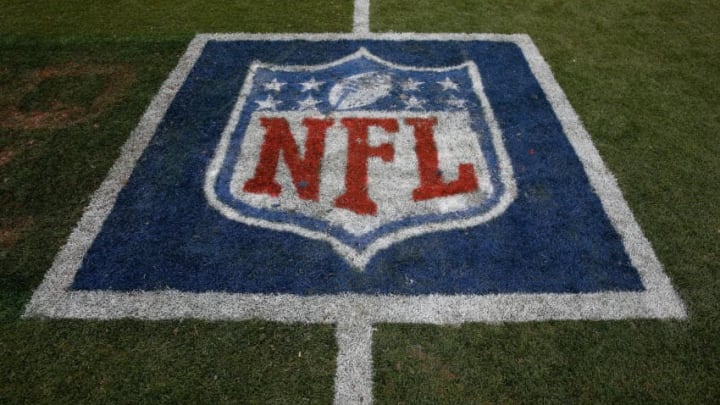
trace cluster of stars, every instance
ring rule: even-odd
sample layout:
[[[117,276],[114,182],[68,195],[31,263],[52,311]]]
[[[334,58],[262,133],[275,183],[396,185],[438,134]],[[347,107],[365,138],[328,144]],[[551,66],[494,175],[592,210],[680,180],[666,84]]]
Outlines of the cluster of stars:
[[[404,94],[400,97],[405,104],[406,109],[410,110],[415,109],[423,109],[426,101],[418,98],[414,95],[408,96]],[[420,91],[422,86],[427,84],[425,82],[417,81],[412,78],[411,77],[399,84],[404,92]],[[436,84],[441,86],[443,91],[459,91],[459,85],[446,76],[445,79],[431,84],[431,85]],[[465,108],[464,107],[466,100],[458,98],[453,94],[445,101],[447,105],[459,109]]]
[[[400,87],[404,93],[400,95],[400,99],[404,104],[405,110],[424,110],[427,100],[420,98],[413,94],[406,94],[408,93],[421,91],[424,86],[440,86],[443,92],[451,92],[450,96],[443,101],[449,106],[456,109],[464,109],[467,101],[451,93],[460,91],[459,85],[448,77],[445,77],[444,80],[428,83],[416,80],[411,77],[399,83]],[[316,98],[318,96],[317,92],[321,92],[327,83],[326,81],[319,81],[311,76],[310,80],[299,83],[301,97],[296,101],[293,109],[301,111],[312,110],[317,110],[317,106],[322,103],[326,102],[322,97]],[[265,99],[255,101],[258,110],[264,110],[277,111],[279,105],[289,102],[277,98],[285,86],[290,85],[273,78],[271,81],[260,84],[263,90],[272,93],[267,95]],[[313,97],[314,91],[316,97]]]
[[[275,99],[271,93],[265,100],[258,100],[254,102],[258,104],[258,110],[269,110],[276,111],[278,105],[284,103],[283,101]],[[299,110],[312,110],[323,101],[314,98],[312,94],[308,94],[306,98],[297,102]],[[327,82],[322,81],[318,81],[313,77],[308,81],[300,83],[301,87],[301,93],[304,93],[314,91],[320,91],[321,86]],[[273,78],[273,80],[262,84],[263,90],[273,92],[277,94],[281,92],[283,87],[287,85],[287,83],[278,81],[277,78]]]

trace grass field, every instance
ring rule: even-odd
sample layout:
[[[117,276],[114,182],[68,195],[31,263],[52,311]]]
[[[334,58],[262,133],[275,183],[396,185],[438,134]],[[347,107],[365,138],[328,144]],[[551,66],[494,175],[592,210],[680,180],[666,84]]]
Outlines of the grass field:
[[[687,306],[690,317],[685,321],[646,320],[524,323],[496,325],[468,324],[457,327],[379,324],[374,336],[374,396],[377,403],[464,403],[607,402],[714,403],[720,396],[720,205],[720,141],[720,8],[712,1],[523,1],[407,1],[373,0],[370,7],[371,31],[528,33],[536,43],[618,181],[633,212]],[[96,322],[19,319],[24,307],[87,204],[156,91],[196,32],[351,32],[353,2],[292,1],[152,2],[152,8],[139,1],[102,2],[0,0],[0,231],[0,403],[124,403],[153,402],[332,403],[336,348],[333,326],[289,325],[264,322],[145,322],[128,320]]]

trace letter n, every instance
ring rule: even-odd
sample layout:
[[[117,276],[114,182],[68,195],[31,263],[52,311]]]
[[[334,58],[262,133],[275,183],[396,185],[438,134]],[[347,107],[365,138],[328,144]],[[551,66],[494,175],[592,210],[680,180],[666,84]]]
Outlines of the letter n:
[[[265,136],[254,176],[245,183],[243,189],[247,193],[266,194],[276,197],[280,195],[282,188],[275,178],[281,152],[289,170],[298,195],[300,199],[319,201],[319,185],[321,161],[324,151],[326,131],[334,122],[330,119],[322,119],[304,118],[303,125],[308,129],[304,156],[300,156],[298,148],[286,119],[261,117],[260,122],[265,129]]]

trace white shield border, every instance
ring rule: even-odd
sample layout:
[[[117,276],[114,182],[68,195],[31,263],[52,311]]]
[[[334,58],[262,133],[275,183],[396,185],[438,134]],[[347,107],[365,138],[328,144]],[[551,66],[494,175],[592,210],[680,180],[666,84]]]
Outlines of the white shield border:
[[[24,317],[91,319],[108,319],[131,318],[151,320],[193,318],[212,320],[237,320],[262,319],[270,321],[339,324],[338,338],[357,325],[364,334],[371,325],[384,322],[409,323],[454,324],[465,322],[520,322],[550,320],[607,320],[633,318],[683,319],[688,317],[684,303],[675,290],[625,200],[614,177],[604,164],[590,137],[531,38],[524,34],[387,34],[200,34],[195,37],[176,67],[164,83],[123,148],[120,156],[99,188],[66,243],[57,254],[50,269],[26,306]],[[575,151],[612,224],[619,234],[633,265],[638,270],[645,291],[625,292],[462,295],[431,295],[415,296],[347,294],[312,296],[283,294],[193,293],[173,290],[124,292],[71,290],[72,283],[85,255],[98,234],[140,157],[154,135],[168,108],[209,41],[329,41],[342,39],[399,41],[414,40],[445,41],[490,41],[514,43],[520,48],[531,70],[547,97],[568,139]]]
[[[228,123],[225,127],[213,158],[207,170],[204,191],[208,202],[224,216],[229,219],[249,225],[285,232],[291,232],[311,239],[327,241],[341,257],[345,258],[354,268],[363,271],[372,257],[380,251],[394,244],[413,237],[429,233],[476,226],[497,217],[503,213],[516,197],[517,193],[511,162],[503,142],[502,133],[496,121],[493,110],[485,93],[480,74],[476,64],[470,60],[455,66],[428,68],[422,68],[399,65],[382,59],[372,54],[366,48],[362,47],[353,53],[329,63],[314,65],[284,65],[270,64],[256,61],[251,64]],[[381,236],[362,250],[357,250],[331,235],[292,224],[273,222],[260,218],[244,215],[222,201],[215,192],[216,181],[229,152],[228,148],[253,86],[254,76],[257,69],[263,68],[276,71],[291,72],[310,72],[324,70],[360,58],[365,58],[394,69],[409,71],[442,72],[467,68],[473,85],[473,89],[480,102],[488,127],[497,158],[500,180],[503,186],[503,190],[496,204],[484,212],[459,220],[452,220],[404,227]]]

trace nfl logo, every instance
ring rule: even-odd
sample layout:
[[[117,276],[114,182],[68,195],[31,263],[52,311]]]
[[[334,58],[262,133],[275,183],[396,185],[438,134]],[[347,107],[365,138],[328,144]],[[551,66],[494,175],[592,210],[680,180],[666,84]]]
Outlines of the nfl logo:
[[[468,227],[482,223],[501,214],[516,196],[512,167],[475,63],[469,61],[456,66],[433,68],[402,66],[388,62],[361,48],[353,54],[326,64],[309,66],[274,65],[255,62],[251,65],[234,110],[206,176],[205,192],[209,202],[227,218],[250,225],[288,232],[329,242],[335,251],[355,267],[362,270],[376,252],[394,243],[422,233]]]

